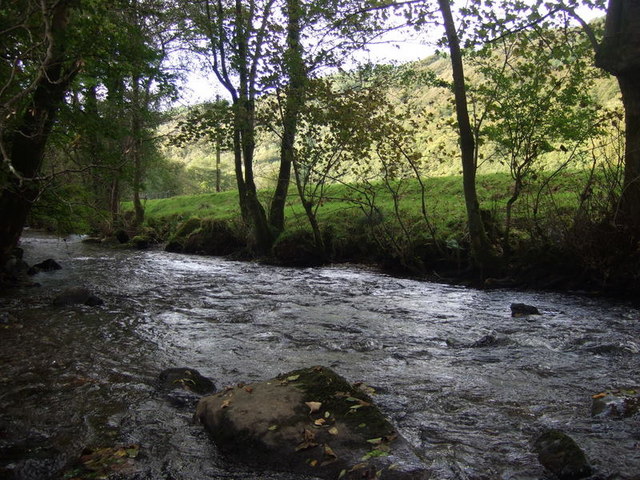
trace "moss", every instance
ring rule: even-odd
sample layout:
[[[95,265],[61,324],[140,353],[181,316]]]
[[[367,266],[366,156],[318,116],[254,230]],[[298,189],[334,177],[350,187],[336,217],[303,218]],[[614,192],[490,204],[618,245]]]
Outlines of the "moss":
[[[277,239],[273,247],[272,252],[275,259],[285,265],[292,266],[313,266],[322,265],[326,261],[323,254],[315,244],[313,235],[309,230],[297,229],[283,232]]]
[[[130,243],[134,248],[139,249],[146,249],[150,246],[150,242],[149,238],[144,235],[139,235],[134,237],[133,237],[130,242]]]
[[[184,239],[188,237],[191,233],[200,228],[201,228],[202,220],[196,217],[192,217],[178,225],[175,234],[173,235],[173,239]]]
[[[393,427],[373,404],[372,399],[363,392],[355,388],[343,378],[327,368],[320,366],[307,368],[293,371],[280,375],[278,379],[296,386],[305,392],[304,402],[322,402],[321,410],[330,412],[335,418],[342,421],[355,431],[360,432],[365,439],[383,437],[393,435],[395,431]]]

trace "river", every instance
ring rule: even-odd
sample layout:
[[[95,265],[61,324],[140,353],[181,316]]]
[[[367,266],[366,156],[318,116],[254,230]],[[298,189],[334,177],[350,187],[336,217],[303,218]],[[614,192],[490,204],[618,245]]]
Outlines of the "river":
[[[302,479],[298,476],[257,472],[226,463],[201,427],[191,423],[192,409],[179,406],[155,387],[158,373],[166,368],[187,366],[212,379],[219,386],[263,380],[297,368],[319,364],[331,367],[351,381],[362,381],[376,389],[376,402],[424,460],[435,479],[531,480],[547,478],[530,445],[542,429],[558,428],[572,436],[585,451],[600,479],[633,479],[640,473],[640,419],[591,416],[591,396],[608,388],[640,386],[640,310],[631,304],[566,294],[493,290],[485,291],[394,277],[356,266],[292,269],[154,251],[117,250],[81,243],[76,236],[66,240],[31,233],[21,241],[29,265],[53,257],[64,269],[33,277],[41,286],[0,294],[0,314],[10,313],[15,318],[0,325],[0,477],[35,480],[53,478],[86,447],[106,445],[139,445],[136,478],[177,480],[222,479]],[[52,307],[51,300],[59,291],[72,286],[86,286],[107,302],[102,307]],[[512,319],[509,307],[513,301],[536,305],[543,315]]]

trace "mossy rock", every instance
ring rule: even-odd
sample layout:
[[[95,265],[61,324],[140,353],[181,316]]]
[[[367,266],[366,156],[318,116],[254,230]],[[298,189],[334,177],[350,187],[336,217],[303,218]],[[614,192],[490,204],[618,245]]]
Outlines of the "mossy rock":
[[[608,390],[592,396],[592,416],[616,418],[624,418],[636,416],[640,410],[640,388],[636,388],[616,389]]]
[[[162,371],[159,375],[158,380],[159,388],[163,390],[172,390],[177,389],[190,391],[202,395],[210,394],[215,392],[216,388],[213,382],[209,379],[201,375],[197,370],[184,367],[178,367],[176,368],[169,368]]]
[[[592,470],[583,451],[571,437],[564,433],[557,430],[548,430],[538,437],[534,445],[540,463],[560,480],[577,480],[588,477],[592,474]]]
[[[317,266],[326,263],[325,257],[324,253],[318,250],[312,233],[306,230],[295,230],[283,232],[277,239],[272,249],[272,256],[280,263],[287,266]]]
[[[191,233],[200,228],[201,228],[202,222],[201,218],[192,217],[178,225],[175,233],[172,238],[187,238]]]
[[[178,253],[182,253],[184,251],[184,247],[183,243],[179,240],[175,239],[170,239],[165,246],[164,250],[168,252]]]
[[[148,249],[151,243],[150,239],[147,237],[142,235],[138,235],[134,237],[133,237],[130,242],[131,246],[139,250]]]
[[[113,233],[115,238],[120,244],[123,244],[129,242],[130,238],[128,233],[124,230],[120,229]]]
[[[220,450],[234,460],[263,470],[295,472],[330,479],[342,478],[423,479],[429,478],[425,468],[406,441],[402,439],[382,413],[377,409],[368,395],[328,368],[317,366],[293,371],[264,382],[248,385],[239,385],[200,400],[196,409],[196,418],[203,423]]]
[[[183,243],[183,252],[188,253],[223,256],[230,254],[242,249],[246,246],[246,242],[226,221],[213,219],[206,219],[201,221],[201,226],[190,234]]]

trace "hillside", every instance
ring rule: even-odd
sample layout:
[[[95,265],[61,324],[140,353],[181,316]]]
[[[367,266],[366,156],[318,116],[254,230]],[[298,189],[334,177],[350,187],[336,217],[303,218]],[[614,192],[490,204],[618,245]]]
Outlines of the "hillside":
[[[410,112],[409,121],[416,126],[414,140],[423,157],[421,167],[424,175],[431,176],[459,175],[460,169],[451,89],[440,86],[451,82],[450,65],[447,57],[432,55],[420,61],[374,69],[383,72],[388,83],[387,98],[399,110]],[[162,151],[169,161],[179,165],[181,170],[178,184],[173,187],[174,194],[195,194],[215,191],[215,147],[205,139],[179,147],[172,146],[166,141]],[[255,158],[256,179],[260,188],[268,188],[274,185],[279,150],[277,138],[263,128],[258,139]],[[588,90],[595,102],[604,108],[620,109],[619,91],[615,79],[610,76],[600,76]],[[223,152],[221,160],[222,189],[234,188],[233,158],[231,152]],[[176,130],[178,121],[189,112],[183,110],[174,114],[160,129],[161,134],[170,137]],[[506,167],[499,161],[485,161],[479,163],[479,172],[486,173],[506,171]],[[471,66],[467,65],[466,73],[468,85],[473,86],[481,83],[481,76]],[[550,169],[564,161],[565,156],[553,154],[545,156]],[[490,146],[485,146],[481,157],[492,159],[494,156]],[[352,181],[357,179],[348,175],[343,179]],[[472,92],[469,97],[473,107],[474,98]]]

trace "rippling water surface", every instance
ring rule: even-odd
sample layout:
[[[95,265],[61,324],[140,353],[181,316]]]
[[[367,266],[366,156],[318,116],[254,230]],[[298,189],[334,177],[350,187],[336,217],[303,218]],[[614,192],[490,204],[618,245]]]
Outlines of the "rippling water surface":
[[[260,473],[225,463],[200,427],[191,424],[192,409],[176,405],[154,386],[161,369],[177,366],[193,367],[220,386],[263,380],[292,369],[318,364],[329,366],[352,381],[362,381],[377,388],[376,401],[423,458],[436,479],[546,479],[530,445],[540,431],[553,426],[568,433],[582,446],[600,478],[631,479],[640,473],[640,422],[638,416],[619,420],[591,416],[591,396],[607,388],[640,386],[640,311],[631,305],[575,296],[535,292],[483,291],[397,278],[351,266],[304,269],[292,269],[151,251],[108,250],[77,241],[32,235],[22,240],[27,262],[31,264],[53,257],[65,268],[35,277],[42,287],[4,293],[0,298],[0,312],[9,312],[18,320],[0,326],[0,473],[21,479],[50,479],[87,446],[140,444],[139,478],[187,480],[210,479],[301,479],[292,475]],[[51,307],[51,298],[65,287],[88,286],[107,302],[103,307]],[[544,315],[512,319],[509,308],[511,301],[537,305]]]

